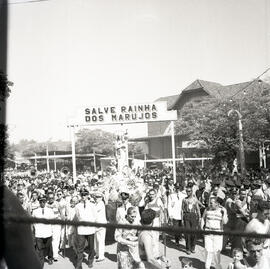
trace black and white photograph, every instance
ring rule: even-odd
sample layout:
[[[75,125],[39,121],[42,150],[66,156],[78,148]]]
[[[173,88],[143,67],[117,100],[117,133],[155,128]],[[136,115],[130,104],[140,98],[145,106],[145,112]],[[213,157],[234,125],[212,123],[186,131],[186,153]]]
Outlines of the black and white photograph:
[[[0,0],[0,176],[0,269],[193,269],[270,269],[270,0]]]

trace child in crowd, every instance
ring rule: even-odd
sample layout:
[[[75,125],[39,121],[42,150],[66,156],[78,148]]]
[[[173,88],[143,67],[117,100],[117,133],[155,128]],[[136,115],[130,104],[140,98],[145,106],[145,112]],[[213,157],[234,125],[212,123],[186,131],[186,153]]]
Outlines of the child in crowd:
[[[243,251],[239,248],[235,248],[235,250],[234,248],[232,252],[233,258],[233,262],[232,262],[229,264],[227,269],[234,269],[236,264],[237,268],[246,269],[248,268],[248,265],[245,259],[244,258]]]

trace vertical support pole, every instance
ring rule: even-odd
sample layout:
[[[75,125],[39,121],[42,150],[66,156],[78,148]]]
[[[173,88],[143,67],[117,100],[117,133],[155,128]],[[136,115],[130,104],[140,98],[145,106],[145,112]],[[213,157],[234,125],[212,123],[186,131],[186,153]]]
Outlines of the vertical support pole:
[[[263,166],[262,161],[262,147],[260,144],[259,149],[259,158],[260,168],[264,167]]]
[[[242,118],[242,117],[240,113],[238,114],[239,118],[239,135],[240,151],[240,158],[241,170],[241,174],[244,175],[245,175],[245,170],[246,172],[245,165],[245,155],[244,151],[243,136]]]
[[[37,170],[37,158],[36,160],[37,154],[35,152],[35,161],[34,159],[35,163],[34,165],[35,165],[36,172]]]
[[[266,168],[266,156],[265,145],[263,142],[262,152],[263,166],[263,168]]]
[[[76,180],[76,161],[75,144],[75,126],[73,125],[74,126],[70,126],[71,134],[71,138],[72,154],[72,159],[73,175],[73,184]]]
[[[146,163],[147,157],[146,153],[144,153],[144,168],[146,168]]]
[[[50,171],[49,161],[49,157],[48,144],[46,147],[46,154],[47,168],[47,173],[51,172]]]
[[[55,158],[56,155],[54,151],[54,171],[57,171],[56,160],[56,156]]]
[[[96,159],[95,150],[93,150],[93,154],[94,166],[94,172],[96,173],[97,172]]]
[[[204,168],[204,159],[202,159],[202,168]]]
[[[175,138],[174,125],[174,121],[171,121],[171,131],[172,147],[172,152],[173,168],[173,178],[175,184],[176,182],[176,167],[175,152]]]

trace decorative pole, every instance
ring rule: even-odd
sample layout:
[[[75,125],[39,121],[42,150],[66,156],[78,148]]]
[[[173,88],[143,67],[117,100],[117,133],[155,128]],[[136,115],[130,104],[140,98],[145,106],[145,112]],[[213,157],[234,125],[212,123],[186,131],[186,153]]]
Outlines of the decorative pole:
[[[228,112],[228,116],[232,116],[231,115],[234,111],[237,114],[238,118],[239,137],[239,150],[241,170],[241,174],[244,175],[246,171],[245,164],[245,156],[244,149],[243,134],[242,117],[241,113],[237,110],[233,109]]]

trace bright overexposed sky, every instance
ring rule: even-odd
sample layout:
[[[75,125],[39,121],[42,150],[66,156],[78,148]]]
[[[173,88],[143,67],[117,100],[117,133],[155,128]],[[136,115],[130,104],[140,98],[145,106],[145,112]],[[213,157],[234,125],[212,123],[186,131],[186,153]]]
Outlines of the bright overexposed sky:
[[[16,142],[23,138],[44,141],[50,139],[69,139],[69,132],[66,126],[67,118],[75,113],[76,107],[94,104],[115,104],[149,102],[163,96],[178,94],[184,88],[198,78],[220,83],[225,85],[247,81],[255,78],[269,66],[270,3],[266,0],[112,0],[50,0],[41,2],[21,3],[28,0],[10,0],[9,13],[8,79],[15,83],[8,101],[7,122],[10,126],[10,141]],[[145,129],[140,125],[130,127],[130,134],[134,136],[145,135]]]

